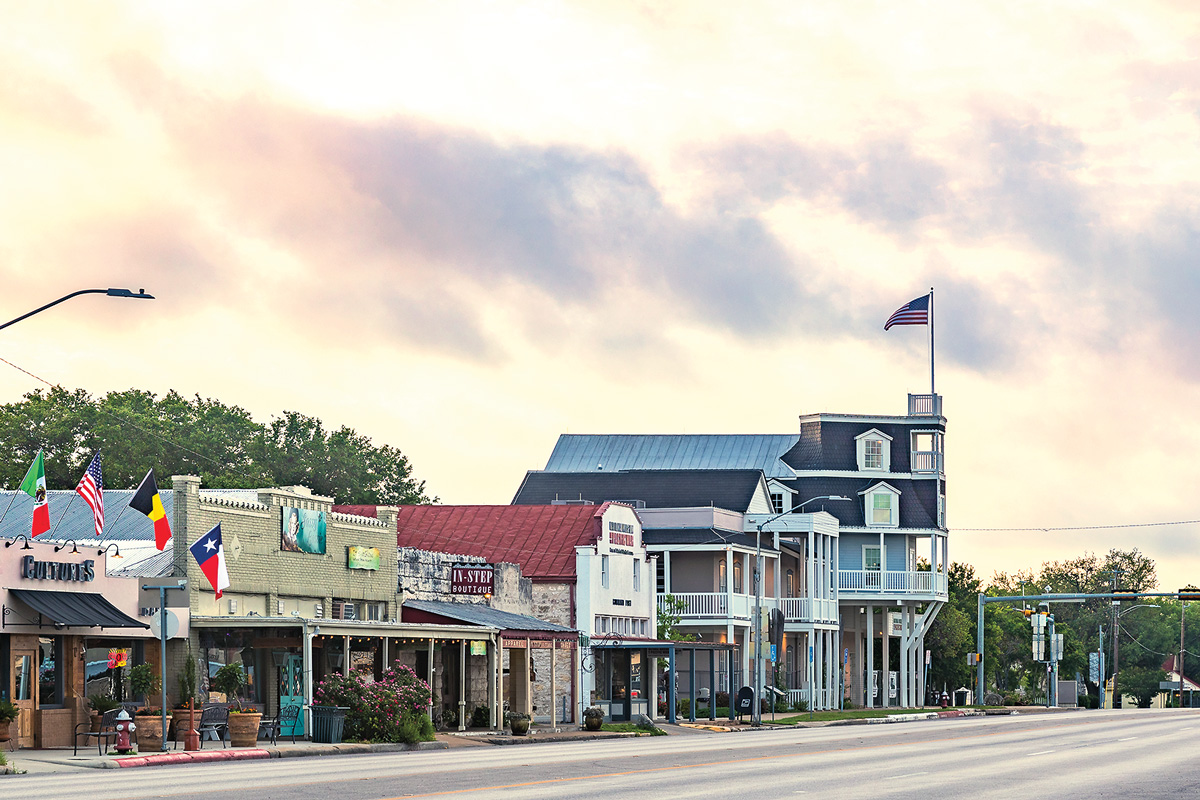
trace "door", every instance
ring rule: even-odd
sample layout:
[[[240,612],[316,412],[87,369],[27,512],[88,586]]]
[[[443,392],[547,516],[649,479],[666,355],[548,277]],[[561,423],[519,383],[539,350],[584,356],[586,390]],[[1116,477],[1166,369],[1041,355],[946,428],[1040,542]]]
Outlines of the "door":
[[[19,709],[18,717],[13,723],[10,733],[20,748],[34,748],[34,712],[37,702],[38,681],[34,672],[38,654],[34,650],[14,648],[11,653],[12,663],[11,677],[9,690],[13,702]]]
[[[282,726],[280,732],[281,736],[303,735],[305,730],[304,715],[304,709],[303,660],[301,655],[289,654],[279,669],[279,697],[280,711],[289,706],[298,706],[299,710],[293,724]]]
[[[864,589],[877,590],[882,589],[880,575],[884,553],[882,548],[878,545],[863,545]]]
[[[611,700],[610,713],[612,721],[617,722],[631,720],[631,699],[630,695],[631,673],[630,651],[620,648],[614,648],[611,652],[611,677],[610,694]]]

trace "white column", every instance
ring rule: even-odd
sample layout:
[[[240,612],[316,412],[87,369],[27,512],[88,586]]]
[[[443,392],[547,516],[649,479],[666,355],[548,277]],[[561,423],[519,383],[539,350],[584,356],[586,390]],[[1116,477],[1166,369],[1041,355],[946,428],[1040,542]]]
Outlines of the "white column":
[[[865,677],[864,695],[866,699],[866,708],[874,708],[873,685],[872,676],[874,660],[874,641],[873,628],[874,606],[868,605],[866,609],[866,653],[864,677]]]
[[[671,550],[665,550],[662,555],[663,559],[664,583],[664,594],[672,594],[671,583]]]
[[[886,605],[883,609],[881,631],[882,655],[880,680],[881,690],[881,707],[886,708],[890,706],[890,640],[889,609]]]

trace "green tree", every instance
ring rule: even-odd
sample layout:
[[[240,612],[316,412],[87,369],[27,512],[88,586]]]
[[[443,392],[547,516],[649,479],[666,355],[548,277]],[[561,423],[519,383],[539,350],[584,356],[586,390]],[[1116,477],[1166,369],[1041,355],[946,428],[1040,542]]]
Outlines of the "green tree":
[[[344,504],[400,504],[437,502],[426,494],[424,482],[414,479],[410,463],[400,450],[388,445],[379,446],[347,426],[328,433],[320,420],[290,410],[267,425],[255,422],[245,409],[198,396],[190,400],[173,391],[161,396],[135,389],[93,398],[85,391],[56,388],[28,393],[20,402],[0,405],[0,486],[16,488],[38,449],[44,449],[48,488],[72,489],[96,450],[102,450],[106,486],[134,487],[151,467],[162,478],[175,474],[197,474],[210,488],[252,488],[301,484]]]
[[[657,638],[661,640],[676,641],[693,641],[699,638],[694,634],[686,633],[678,627],[683,615],[687,608],[686,601],[671,594],[667,594],[661,600],[657,618]]]

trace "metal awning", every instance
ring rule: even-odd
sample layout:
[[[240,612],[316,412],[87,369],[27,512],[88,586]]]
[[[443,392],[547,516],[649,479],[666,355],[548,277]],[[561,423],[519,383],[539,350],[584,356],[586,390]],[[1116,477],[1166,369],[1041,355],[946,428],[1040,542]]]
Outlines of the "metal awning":
[[[135,628],[148,629],[150,626],[123,613],[100,594],[43,590],[9,589],[10,594],[58,626],[76,627]]]

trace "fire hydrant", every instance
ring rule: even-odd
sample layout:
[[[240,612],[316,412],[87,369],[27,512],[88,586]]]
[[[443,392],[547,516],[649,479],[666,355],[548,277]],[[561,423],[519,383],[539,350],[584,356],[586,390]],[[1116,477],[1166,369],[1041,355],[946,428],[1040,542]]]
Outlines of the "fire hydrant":
[[[132,750],[131,741],[131,733],[136,730],[136,726],[132,719],[129,715],[127,710],[123,709],[117,714],[115,727],[117,732],[117,750],[120,752],[129,752]]]
[[[949,696],[947,692],[943,691],[940,698],[940,704],[941,708],[947,708],[949,703]]]

